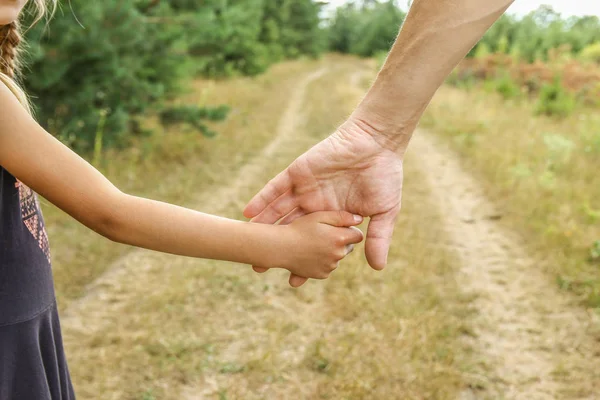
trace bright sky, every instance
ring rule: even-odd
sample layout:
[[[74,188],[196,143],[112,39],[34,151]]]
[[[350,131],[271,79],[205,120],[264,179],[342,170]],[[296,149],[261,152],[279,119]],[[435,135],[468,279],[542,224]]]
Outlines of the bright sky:
[[[600,1],[596,0],[515,0],[514,4],[509,8],[509,12],[519,15],[524,15],[536,9],[541,5],[546,4],[552,6],[555,11],[559,12],[564,16],[568,16],[575,15],[579,16],[586,15],[595,15],[600,17]],[[347,0],[324,0],[333,6],[335,6],[349,2]],[[409,3],[404,0],[400,0],[399,5],[406,4]]]

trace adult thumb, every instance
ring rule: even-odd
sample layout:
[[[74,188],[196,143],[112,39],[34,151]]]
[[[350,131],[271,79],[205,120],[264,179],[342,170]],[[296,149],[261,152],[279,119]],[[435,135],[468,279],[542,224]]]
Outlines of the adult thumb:
[[[311,215],[318,222],[337,227],[349,227],[359,225],[363,220],[362,216],[353,214],[345,211],[327,211],[317,212]]]
[[[387,261],[395,224],[399,210],[395,209],[382,214],[379,214],[371,217],[367,232],[367,237],[365,245],[365,252],[368,263],[374,270],[381,270],[385,268]]]

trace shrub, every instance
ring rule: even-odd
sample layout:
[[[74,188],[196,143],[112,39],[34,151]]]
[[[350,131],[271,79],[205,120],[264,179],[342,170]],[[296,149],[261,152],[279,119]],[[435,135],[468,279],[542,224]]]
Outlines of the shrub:
[[[137,119],[162,100],[177,91],[182,78],[186,75],[185,60],[173,51],[179,39],[179,31],[176,27],[166,30],[161,26],[150,22],[134,2],[123,2],[115,0],[96,2],[73,0],[72,4],[82,27],[70,12],[58,12],[46,35],[42,37],[42,30],[39,26],[31,35],[30,71],[25,81],[27,89],[34,97],[39,121],[51,132],[77,149],[83,151],[91,150],[99,125],[103,125],[103,139],[108,146],[126,144],[127,135],[139,126]]]
[[[204,121],[223,121],[227,116],[229,109],[227,106],[223,106],[210,108],[204,108],[188,105],[184,106],[171,107],[163,110],[160,114],[161,123],[167,125],[181,123],[188,124],[196,129],[206,136],[210,137],[215,136],[215,132],[214,132],[208,128]]]
[[[382,52],[388,52],[397,36],[400,27],[405,17],[405,13],[390,0],[385,2],[366,2],[360,7],[352,3],[339,7],[329,27],[330,49],[340,52],[356,54],[361,56],[370,57]]]
[[[497,93],[499,93],[504,99],[508,99],[517,97],[520,95],[521,91],[518,85],[513,80],[508,72],[502,72],[499,77],[495,79],[494,83],[494,87]]]
[[[325,35],[320,26],[320,3],[310,0],[232,0],[228,1],[210,0],[199,6],[196,1],[178,0],[172,6],[176,9],[178,16],[185,28],[185,36],[189,52],[194,58],[198,72],[206,76],[219,77],[240,73],[247,75],[256,75],[262,73],[273,63],[285,58],[294,58],[302,55],[317,56],[325,49]]]
[[[305,54],[316,56],[323,47],[323,32],[319,25],[320,2],[312,0],[174,0],[167,1],[145,0],[122,1],[116,0],[96,1],[70,0],[69,6],[58,12],[45,36],[40,25],[29,33],[31,48],[25,85],[35,100],[38,120],[44,127],[79,151],[87,152],[99,146],[113,146],[126,145],[131,135],[144,133],[141,128],[143,119],[150,113],[160,112],[195,73],[213,76],[225,76],[237,73],[251,75],[263,72],[270,64],[283,58]],[[193,117],[191,108],[185,118]]]
[[[572,112],[575,106],[575,99],[570,93],[566,91],[562,85],[559,77],[556,77],[552,83],[542,85],[537,103],[535,109],[537,114],[542,114],[550,116],[566,117]]]
[[[600,261],[600,240],[598,240],[594,242],[591,248],[590,253],[591,259],[595,261]]]
[[[596,42],[596,43],[590,45],[584,48],[579,55],[582,60],[593,62],[600,64],[600,42]]]

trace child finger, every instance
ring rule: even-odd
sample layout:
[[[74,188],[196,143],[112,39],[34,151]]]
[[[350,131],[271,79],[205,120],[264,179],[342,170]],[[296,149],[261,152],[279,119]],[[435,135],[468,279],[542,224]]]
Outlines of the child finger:
[[[363,221],[363,217],[358,215],[353,214],[348,212],[339,210],[340,211],[327,211],[317,212],[313,214],[315,219],[319,222],[333,226],[340,227],[349,227],[353,226],[358,225]]]
[[[351,244],[356,244],[362,242],[364,238],[364,236],[363,232],[359,229],[355,227],[350,227],[345,229],[345,235],[344,242],[346,245]]]
[[[349,244],[345,246],[346,250],[346,256],[353,252],[355,247],[353,244]]]

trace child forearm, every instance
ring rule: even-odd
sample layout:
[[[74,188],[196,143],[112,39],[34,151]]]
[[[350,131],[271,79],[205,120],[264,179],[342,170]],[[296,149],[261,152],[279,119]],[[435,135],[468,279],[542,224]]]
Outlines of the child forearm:
[[[266,263],[274,267],[281,267],[285,265],[284,256],[278,249],[289,248],[283,227],[249,223],[219,217],[160,202],[122,194],[115,201],[115,212],[98,229],[99,233],[117,242],[163,252],[186,256],[262,265]]]
[[[337,267],[337,263],[351,250],[351,246],[364,238],[360,231],[347,228],[360,224],[363,218],[345,212],[335,211],[316,213],[300,218],[287,226],[274,226],[241,222],[213,216],[171,205],[124,194],[88,163],[46,132],[27,113],[6,87],[0,84],[0,157],[0,165],[25,184],[83,224],[114,241],[173,254],[238,262],[275,268],[286,268],[297,275],[309,278],[325,278]]]

